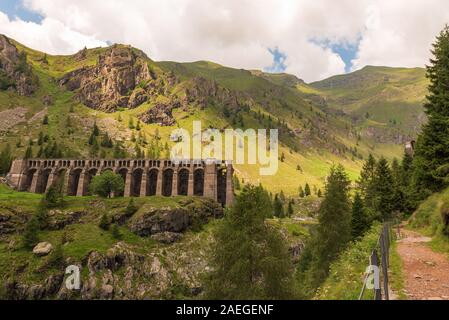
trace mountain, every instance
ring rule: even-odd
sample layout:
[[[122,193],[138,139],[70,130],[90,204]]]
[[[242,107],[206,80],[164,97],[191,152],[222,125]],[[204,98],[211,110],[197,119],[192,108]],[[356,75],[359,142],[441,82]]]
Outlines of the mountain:
[[[323,107],[339,111],[350,117],[352,122],[360,131],[363,136],[375,139],[380,143],[392,141],[398,143],[402,143],[416,136],[425,120],[423,105],[427,91],[428,82],[425,76],[425,68],[415,68],[411,69],[368,66],[360,70],[348,74],[336,76],[306,85],[299,86],[299,90],[309,95],[311,99],[320,100]]]
[[[275,176],[260,176],[258,165],[236,165],[237,176],[246,182],[261,183],[274,193],[282,190],[288,194],[296,194],[299,186],[307,183],[320,188],[329,169],[334,163],[342,163],[347,169],[351,178],[356,179],[364,158],[370,153],[377,156],[384,155],[389,159],[402,156],[404,141],[412,137],[423,120],[421,106],[425,93],[424,71],[419,69],[394,69],[369,67],[351,74],[335,77],[311,84],[307,84],[293,75],[268,73],[230,68],[206,61],[186,63],[152,61],[143,51],[129,46],[116,44],[106,48],[85,49],[68,56],[51,55],[28,48],[17,42],[4,36],[0,36],[0,149],[10,143],[15,157],[23,157],[31,140],[33,156],[98,157],[141,156],[142,152],[149,158],[165,158],[171,143],[169,136],[173,129],[180,127],[191,131],[193,120],[201,120],[203,130],[210,127],[222,130],[228,128],[278,128],[280,133],[279,168]],[[96,122],[102,134],[95,143],[89,138]]]

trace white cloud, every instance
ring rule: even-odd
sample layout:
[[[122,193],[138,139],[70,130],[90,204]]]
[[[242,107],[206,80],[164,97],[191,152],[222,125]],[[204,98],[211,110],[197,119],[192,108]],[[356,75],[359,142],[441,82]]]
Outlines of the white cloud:
[[[265,0],[261,1],[243,0],[60,0],[24,0],[26,6],[41,13],[44,18],[42,25],[7,19],[4,15],[0,15],[0,32],[5,33],[29,46],[52,53],[73,53],[85,45],[89,47],[103,45],[105,40],[130,44],[143,50],[153,59],[183,61],[209,60],[233,67],[251,69],[262,69],[272,64],[272,57],[267,48],[277,47],[287,55],[286,64],[288,72],[308,81],[314,81],[344,71],[344,61],[331,50],[317,45],[315,40],[326,40],[332,43],[354,43],[361,37],[360,48],[357,58],[353,61],[356,69],[367,64],[404,66],[422,66],[427,61],[429,46],[438,31],[448,19],[449,5],[446,0],[397,0],[393,1],[381,0],[315,0]]]
[[[429,61],[431,45],[434,41],[436,36],[446,23],[449,23],[449,2],[445,0],[423,0],[391,1],[383,0],[374,2],[365,9],[366,21],[357,56],[353,63],[355,69],[368,65],[398,66],[409,67],[423,66]]]
[[[4,13],[0,12],[0,33],[5,34],[34,49],[44,51],[51,54],[72,54],[85,46],[90,47],[106,46],[105,42],[97,40],[93,37],[75,31],[67,27],[59,20],[51,18],[45,18],[40,25],[33,22],[25,22],[19,19],[10,20]]]

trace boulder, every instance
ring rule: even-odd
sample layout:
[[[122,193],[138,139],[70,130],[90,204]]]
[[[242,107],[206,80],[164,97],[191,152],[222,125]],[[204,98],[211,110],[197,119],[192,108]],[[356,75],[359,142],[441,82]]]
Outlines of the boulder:
[[[53,249],[53,247],[51,243],[47,242],[40,242],[42,243],[38,243],[33,249],[33,253],[38,256],[45,256],[49,254]]]

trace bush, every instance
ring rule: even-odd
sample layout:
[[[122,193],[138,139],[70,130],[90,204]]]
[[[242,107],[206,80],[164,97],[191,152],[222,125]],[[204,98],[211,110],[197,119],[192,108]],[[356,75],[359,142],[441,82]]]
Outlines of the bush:
[[[124,182],[121,176],[110,171],[105,171],[100,175],[93,178],[91,183],[89,187],[90,192],[105,198],[110,198],[113,192],[123,192],[124,188]]]
[[[46,206],[52,208],[61,206],[63,203],[63,196],[62,192],[55,187],[56,186],[51,186],[45,195]]]
[[[120,240],[122,236],[120,232],[119,228],[117,224],[113,224],[112,226],[112,230],[111,230],[113,238],[119,240]]]
[[[125,213],[126,217],[130,217],[131,216],[138,210],[134,203],[134,199],[135,198],[131,197],[126,208],[125,209]]]
[[[33,216],[28,222],[26,225],[23,236],[22,237],[22,244],[24,248],[31,249],[39,242],[38,232],[39,226],[37,219]]]
[[[98,226],[103,230],[109,230],[110,223],[107,215],[105,214],[103,214],[100,221]]]
[[[47,266],[56,267],[61,267],[64,263],[64,261],[63,248],[61,243],[59,243],[50,255],[47,261]]]

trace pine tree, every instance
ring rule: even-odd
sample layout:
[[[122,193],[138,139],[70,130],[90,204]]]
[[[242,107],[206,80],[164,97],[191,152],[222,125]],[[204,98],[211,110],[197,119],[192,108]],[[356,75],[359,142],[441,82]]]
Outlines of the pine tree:
[[[361,171],[359,180],[357,182],[362,197],[366,206],[371,208],[375,206],[373,202],[375,197],[373,187],[373,182],[375,175],[376,165],[376,161],[374,157],[370,154],[364,164]]]
[[[98,137],[100,135],[100,131],[95,121],[94,123],[93,129],[92,131],[92,135],[96,137]]]
[[[318,224],[315,231],[312,235],[310,247],[312,251],[311,261],[308,265],[309,269],[309,277],[307,285],[313,288],[317,288],[325,279],[328,275],[330,265],[337,257],[347,245],[351,238],[351,205],[349,197],[350,181],[342,165],[331,167],[331,170],[326,182],[324,198],[320,206],[318,217]]]
[[[125,215],[128,217],[132,216],[137,210],[137,207],[135,206],[134,199],[135,198],[131,197],[126,208],[125,209]]]
[[[354,200],[352,206],[351,231],[352,237],[355,240],[361,238],[370,227],[370,220],[367,212],[364,207],[363,201],[361,197],[359,191],[355,195]]]
[[[36,220],[38,229],[40,230],[44,230],[48,225],[49,219],[46,201],[45,202],[45,198],[43,199],[42,199],[37,208],[37,211],[34,217]]]
[[[318,189],[317,196],[319,198],[323,197],[322,196],[322,192],[321,189]]]
[[[310,187],[308,183],[307,182],[304,189],[304,193],[306,197],[310,196],[311,195],[311,191]]]
[[[378,162],[376,166],[375,175],[373,182],[373,188],[375,196],[373,200],[373,208],[375,212],[379,217],[382,221],[386,221],[390,219],[394,210],[395,205],[394,200],[394,190],[393,179],[392,174],[390,168],[386,159],[382,157]]]
[[[107,215],[105,214],[104,213],[101,217],[100,221],[98,226],[103,230],[108,230],[109,228],[110,223]]]
[[[259,299],[291,299],[295,297],[292,275],[293,275],[292,264],[285,241],[278,230],[265,223],[265,219],[271,215],[272,207],[269,195],[262,187],[244,186],[234,205],[225,216],[222,222],[214,232],[214,247],[211,253],[209,264],[212,267],[205,280],[205,296],[209,299],[246,299],[250,300]]]
[[[31,146],[28,146],[26,150],[24,155],[24,159],[29,159],[33,157],[32,148]]]
[[[430,64],[426,68],[426,76],[430,82],[428,90],[427,100],[424,105],[425,111],[427,115],[427,123],[422,127],[422,131],[417,140],[413,163],[415,169],[413,176],[413,183],[416,195],[422,199],[432,192],[436,192],[441,190],[448,185],[449,163],[449,131],[447,130],[449,121],[449,45],[449,26],[446,25],[437,37],[436,41],[433,45],[432,55],[435,57],[430,60]]]
[[[284,210],[282,202],[280,199],[278,194],[276,194],[274,198],[273,204],[274,212],[274,216],[280,218],[284,217]]]
[[[40,147],[44,142],[44,135],[42,131],[40,131],[38,137],[38,142],[37,142]]]
[[[49,121],[48,115],[45,115],[42,122],[43,125],[48,125]]]
[[[287,216],[290,217],[294,214],[293,204],[293,200],[291,200],[288,205]]]
[[[12,161],[11,146],[10,148],[9,142],[0,153],[0,174],[7,174],[9,171]]]
[[[133,118],[131,117],[129,117],[128,127],[129,129],[133,129],[135,128]]]
[[[34,216],[27,222],[22,238],[22,244],[25,248],[30,249],[32,249],[39,241],[38,232],[39,226],[38,228],[38,223],[35,217]]]
[[[301,185],[299,188],[299,196],[300,198],[304,198],[305,197],[305,193],[303,188]]]
[[[119,240],[120,240],[122,236],[118,226],[117,224],[113,224],[111,230],[112,235],[114,239]]]

